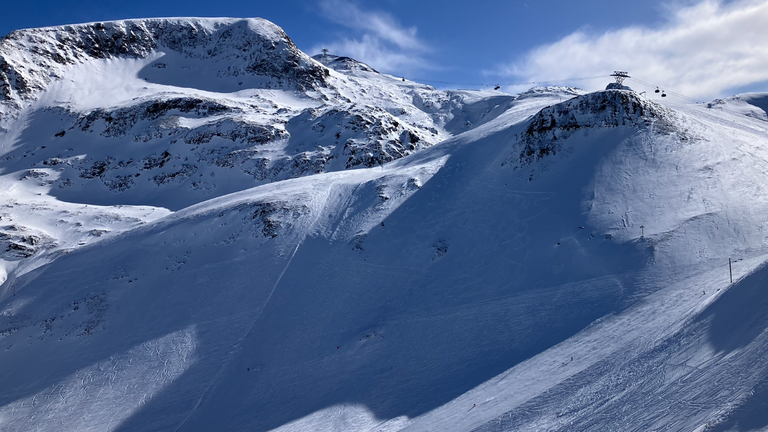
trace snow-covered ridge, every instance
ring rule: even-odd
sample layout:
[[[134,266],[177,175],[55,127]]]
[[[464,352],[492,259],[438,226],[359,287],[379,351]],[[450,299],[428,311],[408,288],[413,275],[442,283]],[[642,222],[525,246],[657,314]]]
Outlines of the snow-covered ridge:
[[[312,56],[312,58],[333,69],[339,71],[358,71],[379,73],[375,69],[364,63],[358,61],[349,57],[341,56],[337,56],[329,54],[319,54]]]
[[[768,122],[768,93],[746,93],[723,99],[717,99],[707,104],[707,108],[729,111]]]
[[[280,27],[261,19],[170,18],[105,22],[15,31],[0,42],[0,181],[4,185],[0,232],[0,282],[14,279],[70,251],[111,238],[177,210],[252,187],[320,173],[381,166],[493,121],[511,107],[520,108],[526,117],[548,103],[575,95],[566,89],[542,88],[520,97],[493,91],[444,91],[377,72],[356,60],[329,55],[327,67],[299,51]],[[360,211],[353,225],[366,222],[371,214],[395,207],[420,186],[423,177],[410,175],[377,185],[373,209]],[[273,230],[283,213],[277,211],[262,222],[271,234],[291,236],[289,218],[282,222],[283,230]],[[284,209],[282,201],[266,201],[264,205]],[[337,236],[358,236],[357,227],[350,231]]]
[[[608,90],[582,95],[561,103],[543,109],[530,119],[526,128],[520,135],[519,140],[522,148],[505,162],[517,168],[526,166],[563,150],[563,141],[576,132],[596,128],[609,128],[623,126],[638,128],[652,127],[656,133],[665,134],[677,133],[682,139],[687,139],[687,135],[676,127],[675,122],[676,115],[674,111],[655,102],[642,98],[632,91],[618,90]]]
[[[319,173],[377,166],[412,154],[492,121],[511,107],[538,107],[580,94],[571,88],[538,88],[517,97],[493,91],[445,91],[376,72],[368,66],[346,57],[318,55],[331,69],[301,53],[279,27],[262,19],[217,19],[177,18],[106,22],[16,31],[0,42],[0,58],[4,59],[7,93],[0,105],[0,113],[10,114],[0,120],[0,146],[4,146],[0,167],[18,180],[51,188],[51,194],[66,201],[96,204],[148,204],[175,209],[256,185]]]
[[[264,19],[221,19],[182,18],[178,19],[146,19],[91,23],[14,31],[0,40],[0,102],[18,108],[23,101],[35,99],[52,81],[63,78],[66,67],[98,59],[123,58],[146,58],[158,50],[171,51],[187,59],[205,60],[213,68],[217,78],[227,77],[256,76],[267,78],[261,85],[265,87],[288,87],[302,90],[324,85],[326,70],[299,50],[281,28]],[[156,67],[165,68],[161,62]]]

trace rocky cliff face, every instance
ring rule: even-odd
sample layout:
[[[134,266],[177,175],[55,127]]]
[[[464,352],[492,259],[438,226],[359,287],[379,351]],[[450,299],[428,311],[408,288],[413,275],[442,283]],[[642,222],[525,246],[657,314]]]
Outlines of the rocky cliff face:
[[[319,54],[312,56],[312,58],[334,70],[341,71],[357,71],[372,72],[379,73],[375,69],[364,63],[358,61],[349,57],[332,55],[330,54]]]
[[[654,132],[662,134],[678,133],[682,139],[689,139],[673,126],[675,117],[673,111],[655,102],[643,99],[633,92],[622,90],[607,90],[600,92],[586,94],[544,109],[531,118],[526,129],[519,137],[520,148],[503,163],[519,168],[563,151],[563,142],[574,133],[591,129],[608,128],[627,126],[639,129],[653,127]]]
[[[288,88],[306,90],[325,85],[326,70],[299,50],[281,28],[263,19],[143,19],[21,30],[9,34],[0,41],[0,101],[12,107],[19,107],[22,103],[36,98],[51,82],[62,78],[67,66],[85,63],[97,59],[131,58],[143,59],[158,51],[170,51],[186,59],[202,61],[213,66],[215,78],[255,76],[264,78],[263,87]]]

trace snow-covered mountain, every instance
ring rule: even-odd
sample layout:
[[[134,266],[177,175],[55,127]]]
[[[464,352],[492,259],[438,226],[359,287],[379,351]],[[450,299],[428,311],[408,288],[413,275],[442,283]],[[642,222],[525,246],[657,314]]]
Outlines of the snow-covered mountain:
[[[590,93],[563,87],[537,88],[516,96],[494,91],[446,91],[383,74],[351,58],[301,53],[280,28],[265,20],[180,18],[119,21],[16,31],[0,43],[0,430],[249,430],[260,431],[745,430],[768,430],[768,332],[766,277],[768,210],[768,95],[750,93],[695,106],[648,100],[624,89]]]

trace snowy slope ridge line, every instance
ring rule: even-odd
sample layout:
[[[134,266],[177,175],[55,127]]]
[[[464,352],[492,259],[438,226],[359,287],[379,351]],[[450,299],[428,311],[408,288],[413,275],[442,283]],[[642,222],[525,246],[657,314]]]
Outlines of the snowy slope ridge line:
[[[708,108],[713,109],[724,110],[740,114],[762,120],[768,121],[768,96],[764,93],[747,93],[724,99],[717,99],[708,104]]]
[[[221,368],[209,386],[205,389],[187,417],[174,429],[174,432],[180,429],[194,413],[213,385],[215,385],[226,369],[233,358],[238,354],[241,349],[241,343],[251,332],[261,316],[264,310],[268,305],[278,286],[283,277],[290,266],[295,256],[305,239],[305,237],[300,237],[295,246],[283,269],[278,276],[272,288],[252,323],[247,329],[241,338],[235,343],[233,353],[229,360]],[[316,211],[317,215],[310,224],[309,231],[310,231],[319,218],[320,212]],[[325,198],[325,203],[327,203],[328,195]],[[328,193],[330,195],[330,187]]]
[[[280,235],[296,236],[290,230],[297,215],[310,214],[316,215],[314,221],[299,233],[313,232],[318,218],[324,213],[323,206],[306,206],[307,201],[321,189],[343,185],[376,183],[379,194],[387,194],[387,200],[373,209],[354,218],[353,228],[337,227],[335,236],[348,240],[365,233],[377,225],[433,176],[446,161],[446,157],[439,154],[434,157],[397,169],[387,167],[363,172],[344,172],[324,174],[322,180],[315,178],[300,178],[262,186],[207,201],[173,213],[160,209],[120,206],[120,211],[131,215],[143,210],[152,215],[151,224],[132,217],[127,218],[130,228],[111,233],[107,230],[84,229],[77,245],[70,239],[63,245],[53,245],[49,254],[38,255],[32,264],[25,265],[12,272],[13,278],[3,285],[3,299],[22,290],[23,286],[14,282],[16,278],[50,261],[74,248],[83,249],[108,247],[112,244],[151,230],[158,230],[190,219],[216,217],[235,211],[254,211],[250,219],[263,223],[263,236],[272,237]],[[38,252],[26,244],[22,239],[7,248],[11,255],[24,252],[23,259]],[[40,242],[28,228],[13,228],[19,230],[34,242]],[[92,206],[91,210],[98,218],[104,210]],[[82,212],[90,207],[71,205]],[[16,212],[24,211],[27,207],[17,205]],[[116,214],[108,216],[121,220],[120,216]],[[9,241],[13,242],[16,237],[8,236]]]

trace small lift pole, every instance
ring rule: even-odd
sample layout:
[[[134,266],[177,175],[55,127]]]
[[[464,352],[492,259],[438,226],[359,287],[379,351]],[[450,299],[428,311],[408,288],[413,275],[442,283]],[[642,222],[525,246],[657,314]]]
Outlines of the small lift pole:
[[[732,272],[732,267],[731,258],[729,258],[729,267],[730,281],[731,285],[733,283]]]

